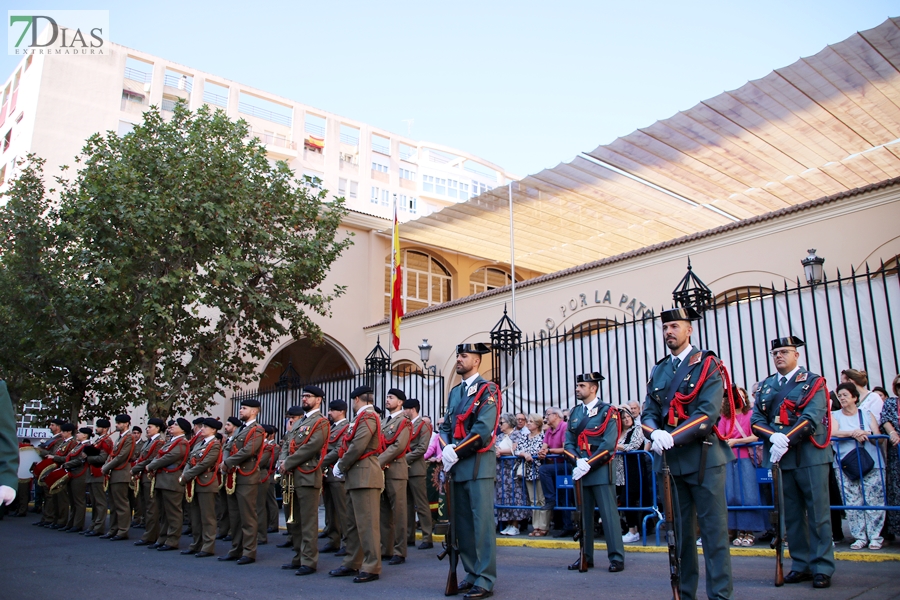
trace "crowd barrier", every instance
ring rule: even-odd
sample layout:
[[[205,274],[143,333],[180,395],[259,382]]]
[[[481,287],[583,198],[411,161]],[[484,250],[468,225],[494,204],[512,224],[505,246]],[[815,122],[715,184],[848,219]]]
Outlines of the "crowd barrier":
[[[853,484],[840,468],[833,468],[841,503],[829,506],[833,510],[885,510],[900,511],[900,506],[887,504],[887,453],[894,453],[900,461],[900,446],[892,446],[885,435],[869,435],[867,443],[861,444],[853,438],[834,438],[832,442],[837,464],[849,453],[858,448],[857,459],[862,467],[860,454],[865,446],[876,446],[873,471],[881,481],[880,495],[868,494],[865,485],[861,486],[862,503],[847,504],[847,487]],[[623,494],[624,503],[619,506],[620,512],[633,511],[646,514],[642,517],[642,544],[647,545],[647,529],[649,521],[655,517],[658,521],[655,531],[656,545],[660,544],[659,525],[663,518],[658,504],[656,475],[652,469],[652,455],[646,451],[640,450],[616,454],[627,462],[634,461],[642,468],[625,468],[625,488],[630,491]],[[501,456],[498,461],[496,488],[495,509],[517,509],[540,510],[544,504],[540,478],[531,480],[516,476],[516,469],[525,464],[524,459],[512,456]],[[738,476],[736,483],[740,498],[746,497],[746,486],[755,486],[759,491],[760,504],[728,504],[728,511],[774,510],[771,469],[761,466],[762,442],[732,446],[737,457],[740,450],[746,450],[753,464],[753,479]],[[556,492],[556,504],[553,510],[572,511],[576,509],[573,490],[574,484],[571,475],[571,466],[561,457],[551,455]],[[635,484],[639,487],[637,493],[632,489]],[[736,468],[735,473],[740,474],[742,470]],[[529,485],[534,493],[529,495]]]

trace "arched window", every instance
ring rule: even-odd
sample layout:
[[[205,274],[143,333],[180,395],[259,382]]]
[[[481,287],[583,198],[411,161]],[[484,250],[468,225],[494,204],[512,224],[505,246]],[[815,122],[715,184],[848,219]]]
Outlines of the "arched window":
[[[743,286],[724,291],[716,295],[714,299],[714,305],[718,307],[725,306],[731,304],[744,302],[758,298],[767,297],[773,294],[774,290],[770,288],[759,286]]]
[[[469,293],[471,295],[501,287],[503,287],[512,283],[512,276],[504,270],[494,267],[484,267],[473,272],[470,277]]]
[[[410,312],[433,305],[449,301],[451,297],[452,278],[449,271],[438,261],[424,252],[413,250],[402,250],[401,255],[403,278],[403,305],[404,313]],[[390,316],[390,300],[391,270],[390,257],[388,255],[385,267],[385,315]]]

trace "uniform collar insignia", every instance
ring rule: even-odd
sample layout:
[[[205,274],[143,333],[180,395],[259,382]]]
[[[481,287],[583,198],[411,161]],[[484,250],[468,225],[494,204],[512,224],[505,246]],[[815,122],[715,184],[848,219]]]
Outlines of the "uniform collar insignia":
[[[694,365],[698,364],[701,360],[702,356],[702,352],[696,352],[689,360],[689,365],[693,366]]]
[[[807,380],[808,376],[809,375],[805,372],[799,372],[796,376],[795,381],[798,382],[802,382]]]

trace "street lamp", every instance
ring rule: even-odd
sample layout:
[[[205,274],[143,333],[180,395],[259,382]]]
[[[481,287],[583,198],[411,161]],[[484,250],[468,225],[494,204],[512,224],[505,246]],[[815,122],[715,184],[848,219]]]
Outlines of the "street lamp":
[[[713,296],[709,287],[693,273],[689,256],[688,258],[687,272],[674,291],[672,295],[676,306],[694,308],[700,314],[711,307],[713,303]]]
[[[824,266],[825,259],[816,255],[816,249],[808,249],[809,255],[804,259],[800,261],[804,269],[806,281],[810,286],[814,286],[820,283],[824,280]]]
[[[427,339],[423,339],[423,343],[418,346],[420,354],[420,358],[423,364],[424,371],[431,371],[432,373],[436,373],[436,365],[432,365],[430,368],[427,364],[429,360],[432,347],[433,346],[429,344]]]

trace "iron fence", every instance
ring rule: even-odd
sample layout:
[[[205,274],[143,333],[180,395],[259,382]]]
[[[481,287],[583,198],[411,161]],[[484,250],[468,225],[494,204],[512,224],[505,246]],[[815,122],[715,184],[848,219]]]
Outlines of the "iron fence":
[[[801,364],[825,377],[831,389],[839,383],[840,371],[849,367],[867,370],[871,385],[888,384],[899,371],[900,331],[895,331],[892,312],[900,307],[900,279],[896,268],[888,269],[883,266],[874,271],[867,268],[814,285],[799,283],[793,286],[747,286],[726,292],[715,298],[701,321],[694,324],[693,344],[717,352],[737,385],[750,389],[774,371],[768,352],[769,340],[791,333],[804,339],[807,345],[801,349]],[[493,344],[493,378],[502,386],[510,385],[504,396],[504,411],[543,413],[550,405],[567,409],[574,406],[575,374],[598,370],[605,376],[598,393],[602,400],[618,405],[632,401],[643,402],[651,369],[667,352],[662,339],[662,323],[657,313],[645,310],[624,320],[595,320],[531,335],[516,344]],[[580,297],[581,305],[602,304],[599,292],[595,298]]]

